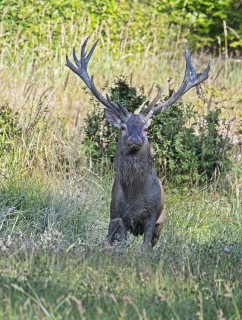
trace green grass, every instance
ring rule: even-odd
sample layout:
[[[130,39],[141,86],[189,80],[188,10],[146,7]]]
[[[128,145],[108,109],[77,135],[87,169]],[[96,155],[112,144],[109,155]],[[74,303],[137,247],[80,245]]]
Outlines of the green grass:
[[[241,186],[241,175],[240,168],[235,168],[225,185],[195,188],[166,187],[167,222],[162,232],[161,238],[154,250],[144,254],[141,249],[142,238],[129,237],[128,244],[123,255],[119,255],[118,246],[112,253],[104,250],[105,237],[107,233],[109,206],[112,176],[101,178],[83,169],[79,176],[53,177],[47,181],[45,175],[35,176],[13,182],[3,181],[0,195],[2,230],[0,245],[1,254],[0,263],[1,284],[0,295],[0,317],[5,319],[165,319],[239,319],[242,315],[242,231],[241,204],[238,198]]]

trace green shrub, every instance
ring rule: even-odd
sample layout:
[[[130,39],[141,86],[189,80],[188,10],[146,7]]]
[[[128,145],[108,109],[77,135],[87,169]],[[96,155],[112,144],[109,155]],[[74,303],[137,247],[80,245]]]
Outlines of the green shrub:
[[[241,38],[242,31],[241,16],[241,6],[239,1],[227,0],[214,1],[200,0],[182,0],[162,1],[158,0],[140,1],[127,0],[118,2],[113,0],[94,0],[90,1],[84,0],[79,1],[75,0],[68,1],[64,0],[22,0],[18,1],[10,0],[0,0],[0,8],[2,37],[0,37],[0,50],[7,47],[21,52],[23,48],[34,49],[36,54],[42,49],[46,56],[55,56],[59,49],[69,45],[78,38],[83,37],[83,33],[88,34],[96,33],[100,37],[107,39],[106,43],[111,43],[112,51],[118,56],[122,48],[125,53],[138,53],[147,49],[147,45],[154,45],[155,49],[169,49],[172,42],[177,43],[189,42],[190,48],[207,47],[216,48],[220,38],[221,46],[225,48],[223,21],[227,21],[227,39],[230,50],[238,49],[238,55],[242,45]],[[12,56],[10,62],[12,63]]]
[[[196,146],[197,150],[197,156],[199,163],[199,175],[205,175],[205,178],[209,178],[213,176],[213,175],[217,175],[221,172],[229,169],[230,165],[229,152],[232,148],[232,146],[228,137],[223,137],[219,132],[219,117],[221,113],[221,109],[217,109],[214,111],[210,111],[203,117],[204,125],[200,124],[199,131],[198,142]]]
[[[220,110],[212,111],[201,117],[199,123],[196,122],[198,117],[197,113],[192,105],[179,101],[164,113],[161,113],[154,118],[149,130],[149,140],[151,144],[154,162],[159,175],[169,181],[179,182],[204,182],[218,176],[219,173],[224,171],[230,167],[229,152],[231,148],[228,138],[222,136],[219,132],[219,120]],[[116,128],[106,124],[102,110],[96,105],[94,111],[90,112],[85,121],[85,126],[84,130],[85,136],[83,143],[90,160],[94,169],[101,172],[110,166],[114,158],[116,146],[119,134]],[[139,94],[136,89],[128,85],[127,80],[122,77],[116,80],[110,90],[112,100],[120,102],[127,107],[130,112],[134,112],[143,102],[147,100],[143,94]],[[173,92],[171,89],[169,95]]]
[[[219,41],[219,39],[224,47],[224,27],[223,22],[226,21],[226,30],[229,46],[232,48],[236,48],[241,49],[242,43],[240,35],[242,31],[241,17],[242,11],[242,7],[239,1],[227,0],[212,1],[200,0],[186,0],[166,1],[162,2],[158,0],[150,1],[150,4],[155,7],[158,13],[167,13],[170,25],[175,24],[176,26],[180,26],[181,33],[183,38],[187,38],[189,41],[189,47],[196,48],[204,46],[215,48]]]

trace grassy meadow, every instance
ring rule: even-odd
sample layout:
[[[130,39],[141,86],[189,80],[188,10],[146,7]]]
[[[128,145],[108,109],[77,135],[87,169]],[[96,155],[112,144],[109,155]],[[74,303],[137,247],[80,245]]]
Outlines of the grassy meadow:
[[[114,47],[110,33],[115,31],[102,23],[92,24],[92,16],[85,12],[79,21],[61,22],[59,38],[51,34],[50,27],[55,28],[53,20],[48,26],[47,15],[43,10],[43,32],[37,45],[36,27],[24,34],[24,25],[11,35],[3,15],[0,25],[0,147],[0,319],[173,319],[242,319],[242,214],[241,205],[242,171],[240,149],[237,144],[241,133],[240,127],[242,94],[241,89],[242,61],[222,54],[216,55],[209,49],[191,50],[194,67],[201,73],[211,59],[212,67],[209,78],[203,86],[205,102],[198,98],[194,89],[182,99],[194,104],[200,114],[210,109],[221,108],[226,127],[234,147],[231,153],[232,166],[230,170],[214,181],[201,184],[176,184],[171,181],[165,185],[167,220],[158,243],[151,252],[141,252],[142,238],[130,236],[124,254],[120,254],[118,245],[112,253],[104,250],[109,218],[109,207],[114,173],[112,169],[96,172],[82,145],[86,114],[95,106],[93,99],[80,80],[65,67],[65,54],[71,56],[72,46],[78,48],[87,35],[91,35],[90,44],[99,38],[100,42],[90,62],[90,74],[94,74],[95,83],[98,88],[104,88],[106,83],[112,84],[116,76],[123,75],[128,77],[133,86],[148,94],[152,85],[160,84],[166,93],[170,77],[176,89],[182,80],[185,64],[183,53],[184,38],[176,36],[172,25],[159,50],[160,40],[153,36],[150,44],[151,33],[139,41],[129,29],[129,25],[122,29],[122,33],[128,35]],[[151,30],[159,32],[153,24]],[[34,39],[31,45],[31,30]],[[155,97],[155,89],[150,95]]]

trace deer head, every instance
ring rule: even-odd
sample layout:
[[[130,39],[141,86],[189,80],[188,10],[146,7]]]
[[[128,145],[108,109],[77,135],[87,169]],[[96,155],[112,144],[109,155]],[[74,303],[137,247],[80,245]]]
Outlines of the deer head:
[[[81,47],[81,55],[80,60],[76,57],[75,49],[73,49],[73,56],[76,66],[72,64],[67,55],[66,58],[66,65],[83,80],[86,85],[93,94],[105,107],[104,112],[106,120],[111,124],[121,129],[123,140],[128,150],[132,152],[140,150],[147,140],[147,131],[153,117],[159,113],[164,111],[170,107],[182,97],[187,91],[196,86],[197,86],[207,79],[210,68],[210,61],[204,73],[197,74],[191,63],[191,59],[190,52],[186,46],[185,51],[186,66],[184,78],[182,83],[176,92],[175,91],[169,99],[159,104],[158,103],[162,92],[160,88],[154,100],[142,111],[137,114],[132,114],[123,106],[119,103],[112,102],[107,94],[105,98],[98,90],[94,84],[93,76],[89,76],[87,69],[89,61],[94,51],[98,41],[93,45],[89,53],[85,51],[88,38],[87,38]]]

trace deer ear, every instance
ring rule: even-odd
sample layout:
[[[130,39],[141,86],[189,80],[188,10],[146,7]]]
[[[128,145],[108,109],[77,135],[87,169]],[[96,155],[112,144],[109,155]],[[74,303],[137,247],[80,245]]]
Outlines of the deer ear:
[[[118,116],[113,113],[109,110],[105,108],[104,110],[104,114],[106,119],[108,123],[116,127],[120,128],[122,123]]]

